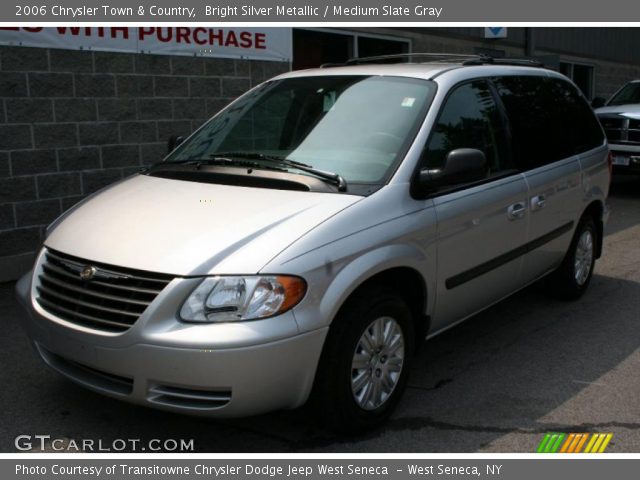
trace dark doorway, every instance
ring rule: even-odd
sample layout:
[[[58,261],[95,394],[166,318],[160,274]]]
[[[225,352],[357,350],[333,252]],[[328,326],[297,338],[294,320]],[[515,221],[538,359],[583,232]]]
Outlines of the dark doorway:
[[[353,47],[353,36],[309,30],[293,29],[293,69],[296,70],[310,68],[315,68],[326,63],[342,63],[354,56]]]
[[[358,57],[366,57],[384,55],[388,55],[408,53],[409,49],[409,44],[406,42],[402,42],[391,40],[377,38],[358,36]]]
[[[300,29],[293,29],[292,35],[293,45],[293,70],[315,68],[323,64],[332,63],[342,63],[354,57],[365,57],[408,53],[410,49],[410,42],[401,39],[395,40],[391,38],[387,39],[355,32],[343,34],[323,31]]]

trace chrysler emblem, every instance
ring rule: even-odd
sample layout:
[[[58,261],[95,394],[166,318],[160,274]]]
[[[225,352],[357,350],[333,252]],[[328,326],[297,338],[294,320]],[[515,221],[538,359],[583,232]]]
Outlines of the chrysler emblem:
[[[80,278],[84,281],[88,281],[92,279],[95,275],[97,271],[96,267],[87,265],[88,266],[84,266],[80,272]]]

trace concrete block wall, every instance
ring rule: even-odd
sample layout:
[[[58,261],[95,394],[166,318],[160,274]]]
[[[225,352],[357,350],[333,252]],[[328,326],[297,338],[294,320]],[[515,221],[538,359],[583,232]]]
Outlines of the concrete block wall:
[[[622,86],[631,80],[640,79],[640,65],[628,65],[612,62],[598,60],[592,62],[595,66],[595,77],[596,91],[595,96],[602,97],[607,99],[613,94]]]
[[[166,141],[169,136],[188,134],[237,96],[258,83],[289,69],[288,63],[155,55],[0,46],[0,281],[12,280],[27,269],[42,241],[46,225],[85,196],[162,158],[166,152]]]

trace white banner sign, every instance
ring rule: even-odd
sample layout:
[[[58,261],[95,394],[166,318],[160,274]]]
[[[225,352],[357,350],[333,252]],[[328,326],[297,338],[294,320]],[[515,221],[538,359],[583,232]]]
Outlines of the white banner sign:
[[[290,28],[233,28],[201,27],[189,27],[0,27],[0,45],[17,45],[34,47],[146,53],[173,55],[193,55],[215,57],[254,59],[277,61],[292,61],[292,37]]]

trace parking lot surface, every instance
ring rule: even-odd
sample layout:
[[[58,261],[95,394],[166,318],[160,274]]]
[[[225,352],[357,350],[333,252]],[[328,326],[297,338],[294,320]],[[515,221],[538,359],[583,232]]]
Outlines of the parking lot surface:
[[[304,409],[230,421],[217,421],[155,411],[110,399],[83,389],[44,367],[33,353],[19,324],[22,313],[13,298],[13,284],[0,284],[0,385],[0,452],[15,452],[15,436],[41,434],[63,439],[92,439],[109,445],[115,439],[192,439],[197,452],[534,452],[545,432],[613,432],[608,452],[640,452],[640,179],[629,177],[614,180],[609,202],[613,212],[606,230],[604,256],[598,261],[590,289],[580,301],[568,303],[552,299],[535,285],[424,344],[412,372],[409,387],[397,411],[385,427],[359,437],[341,438],[317,426]]]

